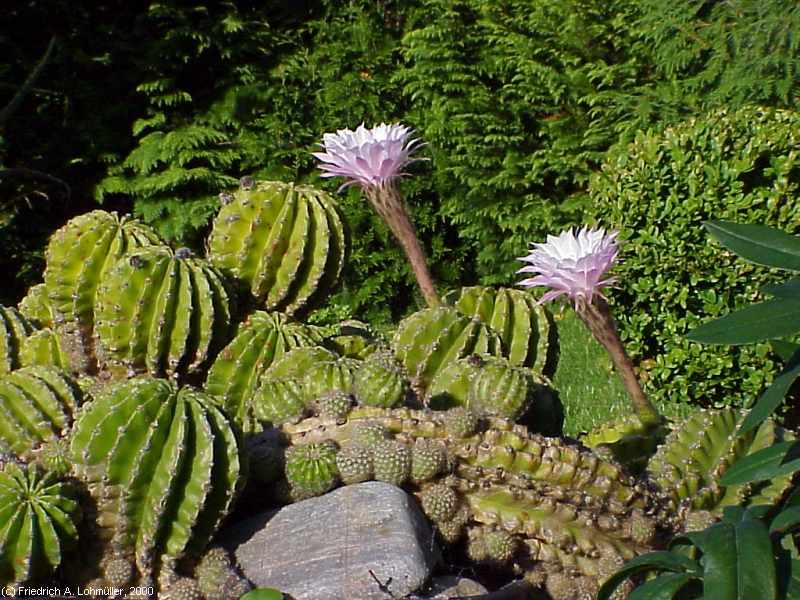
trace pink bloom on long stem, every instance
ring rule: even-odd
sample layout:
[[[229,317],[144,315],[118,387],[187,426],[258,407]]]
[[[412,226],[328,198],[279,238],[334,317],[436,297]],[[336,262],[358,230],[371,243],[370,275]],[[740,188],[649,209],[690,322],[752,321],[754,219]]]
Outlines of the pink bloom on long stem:
[[[408,164],[420,159],[412,159],[411,155],[420,147],[420,141],[411,137],[413,132],[411,128],[398,124],[381,124],[369,130],[362,123],[355,131],[344,129],[324,134],[322,144],[324,152],[311,153],[322,162],[320,167],[323,171],[322,177],[343,177],[348,180],[341,188],[360,183],[362,187],[382,187],[403,175],[402,169]]]
[[[592,303],[595,295],[603,297],[602,290],[616,282],[615,278],[605,276],[616,261],[619,250],[616,231],[608,233],[603,229],[591,229],[584,227],[576,233],[569,229],[556,236],[549,235],[546,242],[533,244],[533,249],[529,255],[518,259],[531,264],[519,269],[518,273],[531,273],[536,275],[520,281],[519,285],[527,287],[541,286],[551,288],[543,296],[539,302],[546,302],[560,296],[566,296],[575,307],[580,302]]]

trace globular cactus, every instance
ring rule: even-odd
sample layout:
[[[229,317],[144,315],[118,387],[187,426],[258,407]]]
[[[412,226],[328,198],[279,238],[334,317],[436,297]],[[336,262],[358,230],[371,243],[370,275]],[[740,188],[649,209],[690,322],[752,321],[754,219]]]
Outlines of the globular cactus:
[[[394,408],[404,404],[409,390],[409,384],[400,366],[389,352],[376,351],[359,364],[354,374],[353,391],[360,405]]]
[[[254,431],[258,429],[258,424],[277,426],[298,421],[307,415],[309,411],[301,384],[294,380],[278,380],[276,381],[264,381],[252,395],[249,399],[245,399],[247,410],[252,404],[252,416],[257,422],[242,418],[243,428],[247,431]]]
[[[63,350],[60,338],[54,331],[48,328],[34,331],[24,340],[20,353],[20,360],[22,365],[27,366],[39,365],[56,367],[66,371],[72,371],[69,355]]]
[[[52,328],[54,324],[52,310],[48,296],[47,289],[44,283],[40,283],[29,288],[25,296],[18,304],[17,308],[21,314],[37,328]]]
[[[0,376],[22,366],[20,354],[25,340],[34,329],[28,321],[17,309],[0,306]]]
[[[269,311],[279,310],[291,315],[302,311],[327,294],[338,283],[346,253],[346,244],[344,226],[336,203],[328,194],[310,187],[276,182],[248,182],[238,190],[225,196],[227,200],[215,219],[208,244],[210,261],[236,279],[248,290],[256,305]]]
[[[317,400],[324,395],[336,391],[350,394],[353,390],[354,375],[359,365],[359,361],[349,358],[336,358],[332,360],[319,361],[310,365],[300,379],[307,401],[312,402]]]
[[[392,343],[396,356],[405,368],[411,380],[411,384],[418,396],[425,397],[428,388],[437,375],[442,370],[452,361],[474,354],[485,354],[500,355],[502,351],[501,341],[497,333],[479,320],[465,316],[452,307],[440,307],[421,310],[409,316],[398,325]]]
[[[647,475],[667,494],[672,509],[680,512],[686,519],[692,511],[708,511],[720,517],[724,506],[758,504],[772,505],[778,503],[791,484],[792,474],[786,474],[755,486],[749,484],[722,486],[719,481],[731,465],[741,458],[781,441],[795,439],[791,432],[778,427],[770,420],[765,421],[760,427],[742,435],[737,432],[747,412],[731,408],[715,410],[703,410],[674,425],[672,431],[647,465]]]
[[[611,458],[624,466],[633,473],[638,474],[645,468],[648,461],[655,453],[667,434],[667,429],[664,422],[644,423],[636,416],[632,414],[600,425],[581,437],[582,443],[599,454]]]
[[[529,368],[536,372],[551,375],[555,369],[555,326],[551,315],[528,293],[517,289],[474,286],[452,292],[445,297],[445,302],[452,305],[460,312],[468,316],[477,318],[498,333],[502,341],[504,355],[512,365]]]
[[[378,335],[368,324],[355,320],[346,320],[337,324],[335,333],[326,337],[325,344],[330,347],[340,356],[362,360],[382,349],[383,343]]]
[[[250,589],[250,584],[238,575],[226,551],[219,547],[214,547],[205,552],[195,568],[195,578],[205,600],[237,600]]]
[[[189,388],[180,389],[168,380],[140,377],[108,386],[83,410],[73,429],[71,445],[75,474],[86,482],[97,507],[97,524],[101,538],[118,547],[132,548],[141,582],[157,581],[161,567],[185,555],[196,555],[202,550],[230,508],[240,485],[242,443],[226,416],[213,403],[209,396]]]
[[[320,495],[334,488],[339,480],[339,476],[336,458],[337,450],[336,444],[330,441],[293,446],[286,451],[285,468],[286,478],[289,484],[292,498],[296,501]]]
[[[135,220],[100,210],[95,210],[72,219],[51,237],[46,252],[47,264],[44,275],[44,283],[56,330],[62,338],[65,351],[70,355],[70,363],[79,371],[92,371],[96,368],[94,344],[95,307],[97,290],[119,258],[129,251],[142,247],[162,244],[155,232]]]
[[[53,474],[47,474],[36,465],[22,467],[8,462],[0,472],[0,586],[14,582],[20,583],[49,576],[61,562],[63,555],[77,540],[77,524],[80,519],[80,511],[74,490],[67,484],[60,482]]]
[[[129,253],[110,268],[97,288],[95,313],[100,362],[109,367],[123,366],[129,375],[146,372],[156,376],[181,376],[198,371],[210,362],[227,341],[231,321],[230,300],[222,275],[208,263],[179,250],[175,252],[165,247],[152,247]]]
[[[262,374],[284,355],[294,349],[313,345],[321,341],[318,335],[310,328],[280,313],[270,313],[256,310],[240,328],[233,340],[219,353],[209,371],[205,386],[206,391],[221,398],[221,405],[246,432],[257,428],[251,400],[256,393]]]
[[[62,434],[70,428],[83,396],[75,381],[57,368],[37,366],[21,368],[0,378],[0,449],[8,449],[21,456],[25,455],[40,444],[58,439]]]

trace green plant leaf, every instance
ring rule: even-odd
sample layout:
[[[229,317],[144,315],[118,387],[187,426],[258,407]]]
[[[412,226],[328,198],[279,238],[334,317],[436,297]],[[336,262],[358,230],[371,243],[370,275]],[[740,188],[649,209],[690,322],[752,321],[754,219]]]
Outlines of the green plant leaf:
[[[793,528],[800,524],[800,507],[794,506],[785,509],[775,516],[770,525],[770,533],[779,533],[784,534]]]
[[[689,574],[693,577],[699,578],[702,572],[699,565],[694,561],[688,558],[672,552],[658,551],[639,556],[629,561],[605,582],[598,593],[597,600],[609,600],[617,587],[624,581],[636,573],[653,570],[663,570]]]
[[[638,587],[628,596],[628,600],[671,600],[676,594],[696,577],[688,573],[668,573],[660,576]]]
[[[784,368],[758,400],[743,421],[739,429],[739,435],[744,434],[757,427],[782,403],[789,389],[795,380],[800,374],[800,349],[793,354]]]
[[[713,221],[704,223],[707,230],[725,247],[744,259],[757,264],[793,271],[800,271],[800,238],[791,235],[774,228],[762,225],[750,224],[741,224],[725,221]]]
[[[691,331],[687,336],[689,340],[701,343],[739,345],[753,343],[766,340],[782,338],[800,331],[800,300],[791,300],[779,298],[752,305],[718,319],[704,324]]]
[[[762,293],[784,298],[793,299],[800,299],[800,278],[791,278],[785,282],[778,284],[770,284],[762,287],[759,291]]]
[[[720,479],[720,483],[725,486],[741,484],[765,480],[800,469],[800,442],[787,441],[778,443],[749,455],[736,462]]]
[[[784,340],[772,340],[769,342],[773,352],[785,363],[789,362],[793,354],[798,350],[800,350],[800,344],[798,344]]]
[[[769,534],[763,523],[744,513],[741,521],[736,523],[724,522],[716,524],[702,531],[687,533],[685,537],[692,541],[703,553],[702,562],[704,569],[703,577],[704,600],[751,600],[755,598],[771,599],[775,597],[777,588],[775,566]]]
[[[280,591],[272,588],[256,588],[243,595],[240,600],[283,600],[284,596]]]

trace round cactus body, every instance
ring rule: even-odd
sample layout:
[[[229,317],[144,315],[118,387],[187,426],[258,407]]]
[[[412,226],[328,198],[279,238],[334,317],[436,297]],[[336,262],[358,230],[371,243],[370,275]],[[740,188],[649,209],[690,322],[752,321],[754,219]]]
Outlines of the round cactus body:
[[[311,402],[330,392],[343,392],[349,395],[353,389],[354,374],[359,363],[355,359],[339,358],[335,360],[320,361],[311,364],[302,377],[302,383],[307,401]]]
[[[307,410],[305,397],[301,385],[293,380],[279,380],[277,381],[264,381],[253,394],[250,400],[253,408],[253,416],[261,423],[268,423],[275,426],[298,421],[306,414]],[[248,425],[247,430],[255,430],[256,426]]]
[[[0,585],[48,577],[60,563],[65,550],[74,544],[77,538],[76,524],[80,516],[79,506],[71,489],[51,474],[46,474],[34,464],[23,468],[13,463],[7,463],[0,472]]]
[[[398,486],[406,482],[411,475],[412,457],[411,449],[405,444],[396,440],[386,440],[376,443],[373,447],[373,460],[375,479]]]
[[[375,352],[359,365],[354,375],[353,390],[359,404],[367,406],[374,406],[386,408],[394,408],[403,405],[409,389],[408,383],[402,372],[401,368],[390,355],[379,352]]]
[[[334,443],[328,441],[320,443],[314,443],[292,446],[286,453],[285,471],[293,499],[300,500],[320,495],[334,488],[339,480],[339,476],[336,458],[337,448]]]
[[[70,445],[76,473],[87,482],[98,509],[97,523],[102,537],[133,549],[138,570],[145,577],[156,576],[166,556],[172,561],[186,554],[196,554],[204,547],[230,508],[240,483],[242,445],[226,416],[214,405],[210,396],[186,387],[180,390],[168,380],[141,377],[107,386],[84,410],[74,427]]]
[[[20,354],[25,340],[34,329],[28,321],[17,309],[0,306],[0,376],[22,366]]]
[[[342,482],[347,485],[371,480],[374,476],[374,472],[372,450],[365,446],[358,444],[348,444],[343,447],[337,455],[337,465]]]
[[[43,329],[32,332],[24,341],[20,353],[20,360],[23,366],[33,366],[37,365],[52,366],[59,368],[66,371],[71,371],[71,366],[69,360],[69,355],[62,351],[61,342],[58,336],[50,329]]]
[[[223,206],[215,219],[209,242],[209,258],[218,267],[239,281],[249,291],[257,305],[267,310],[278,310],[291,314],[298,313],[329,292],[338,282],[346,252],[345,230],[336,203],[328,194],[310,187],[276,182],[259,182],[236,190],[231,201]]]
[[[519,419],[526,411],[532,398],[528,375],[521,369],[513,367],[507,360],[501,358],[487,357],[477,370],[470,384],[467,401],[468,408],[479,415],[492,415],[508,419],[513,421]]]
[[[498,333],[502,341],[504,355],[512,365],[529,368],[539,373],[544,373],[555,368],[551,357],[552,352],[550,341],[555,332],[553,321],[545,308],[538,304],[535,298],[528,293],[521,290],[506,288],[493,288],[481,286],[463,288],[447,296],[444,300],[465,315],[477,318]]]
[[[320,346],[306,346],[293,349],[285,354],[263,373],[262,378],[265,381],[288,380],[290,379],[300,381],[304,378],[306,374],[315,364],[334,361],[338,359],[336,354]]]
[[[62,432],[69,429],[82,398],[82,394],[76,383],[62,371],[52,367],[34,366],[19,369],[0,378],[0,449],[6,448],[19,455],[23,455],[42,443],[58,439]]]
[[[349,394],[343,391],[337,390],[333,390],[320,395],[314,402],[319,416],[325,419],[332,419],[337,421],[345,419],[352,407],[353,403],[353,397]]]
[[[363,360],[377,351],[381,348],[381,343],[376,334],[368,324],[354,320],[346,320],[338,324],[338,332],[326,338],[325,343],[341,356]]]
[[[220,273],[203,260],[189,257],[183,258],[166,247],[152,247],[130,253],[115,263],[98,287],[96,298],[96,327],[100,348],[98,352],[101,363],[111,366],[123,365],[130,374],[147,372],[154,376],[179,375],[195,372],[206,365],[227,340],[231,318],[228,293]]]
[[[46,251],[47,264],[44,275],[44,282],[55,325],[64,339],[64,344],[71,356],[71,361],[80,371],[93,370],[95,361],[93,341],[96,295],[98,288],[118,259],[127,252],[137,248],[162,244],[155,232],[137,221],[101,210],[95,210],[72,219],[52,236]]]
[[[219,354],[210,368],[205,387],[206,391],[221,398],[222,406],[246,432],[254,428],[251,397],[256,404],[270,401],[267,395],[256,392],[262,374],[284,355],[296,348],[311,346],[320,340],[314,331],[281,313],[270,313],[256,310],[240,328],[236,336]]]
[[[485,324],[476,319],[468,317],[451,307],[440,307],[421,310],[404,319],[398,326],[393,339],[395,354],[405,368],[417,393],[423,395],[438,373],[447,366],[450,362],[474,353],[498,355],[502,352],[500,337]]]
[[[415,441],[412,451],[412,458],[411,477],[412,481],[419,483],[431,480],[440,474],[444,472],[447,466],[447,454],[444,446],[440,441],[424,438],[419,438]]]
[[[54,324],[53,319],[52,311],[45,284],[41,283],[30,287],[25,295],[18,305],[18,309],[21,314],[38,328],[52,328]]]

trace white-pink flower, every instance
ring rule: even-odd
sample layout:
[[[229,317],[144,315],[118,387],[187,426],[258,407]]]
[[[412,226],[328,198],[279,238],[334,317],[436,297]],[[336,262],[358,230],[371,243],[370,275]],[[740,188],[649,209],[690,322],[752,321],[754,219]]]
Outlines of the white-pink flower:
[[[322,144],[324,152],[311,153],[321,161],[322,177],[344,177],[348,180],[341,188],[360,183],[362,187],[382,187],[403,174],[402,170],[406,165],[419,159],[411,159],[411,154],[419,148],[420,141],[411,137],[413,132],[411,128],[398,124],[387,125],[383,123],[368,130],[362,123],[355,131],[344,129],[324,134]]]
[[[571,228],[556,236],[548,235],[546,243],[534,243],[530,255],[517,259],[531,264],[520,269],[517,273],[532,273],[537,275],[523,280],[517,285],[528,287],[546,286],[551,289],[543,295],[540,302],[545,302],[565,294],[575,306],[581,300],[591,304],[594,294],[603,297],[602,290],[616,281],[613,277],[606,278],[606,274],[616,261],[619,250],[616,231],[608,233],[602,228],[594,229],[584,227],[575,234]]]

